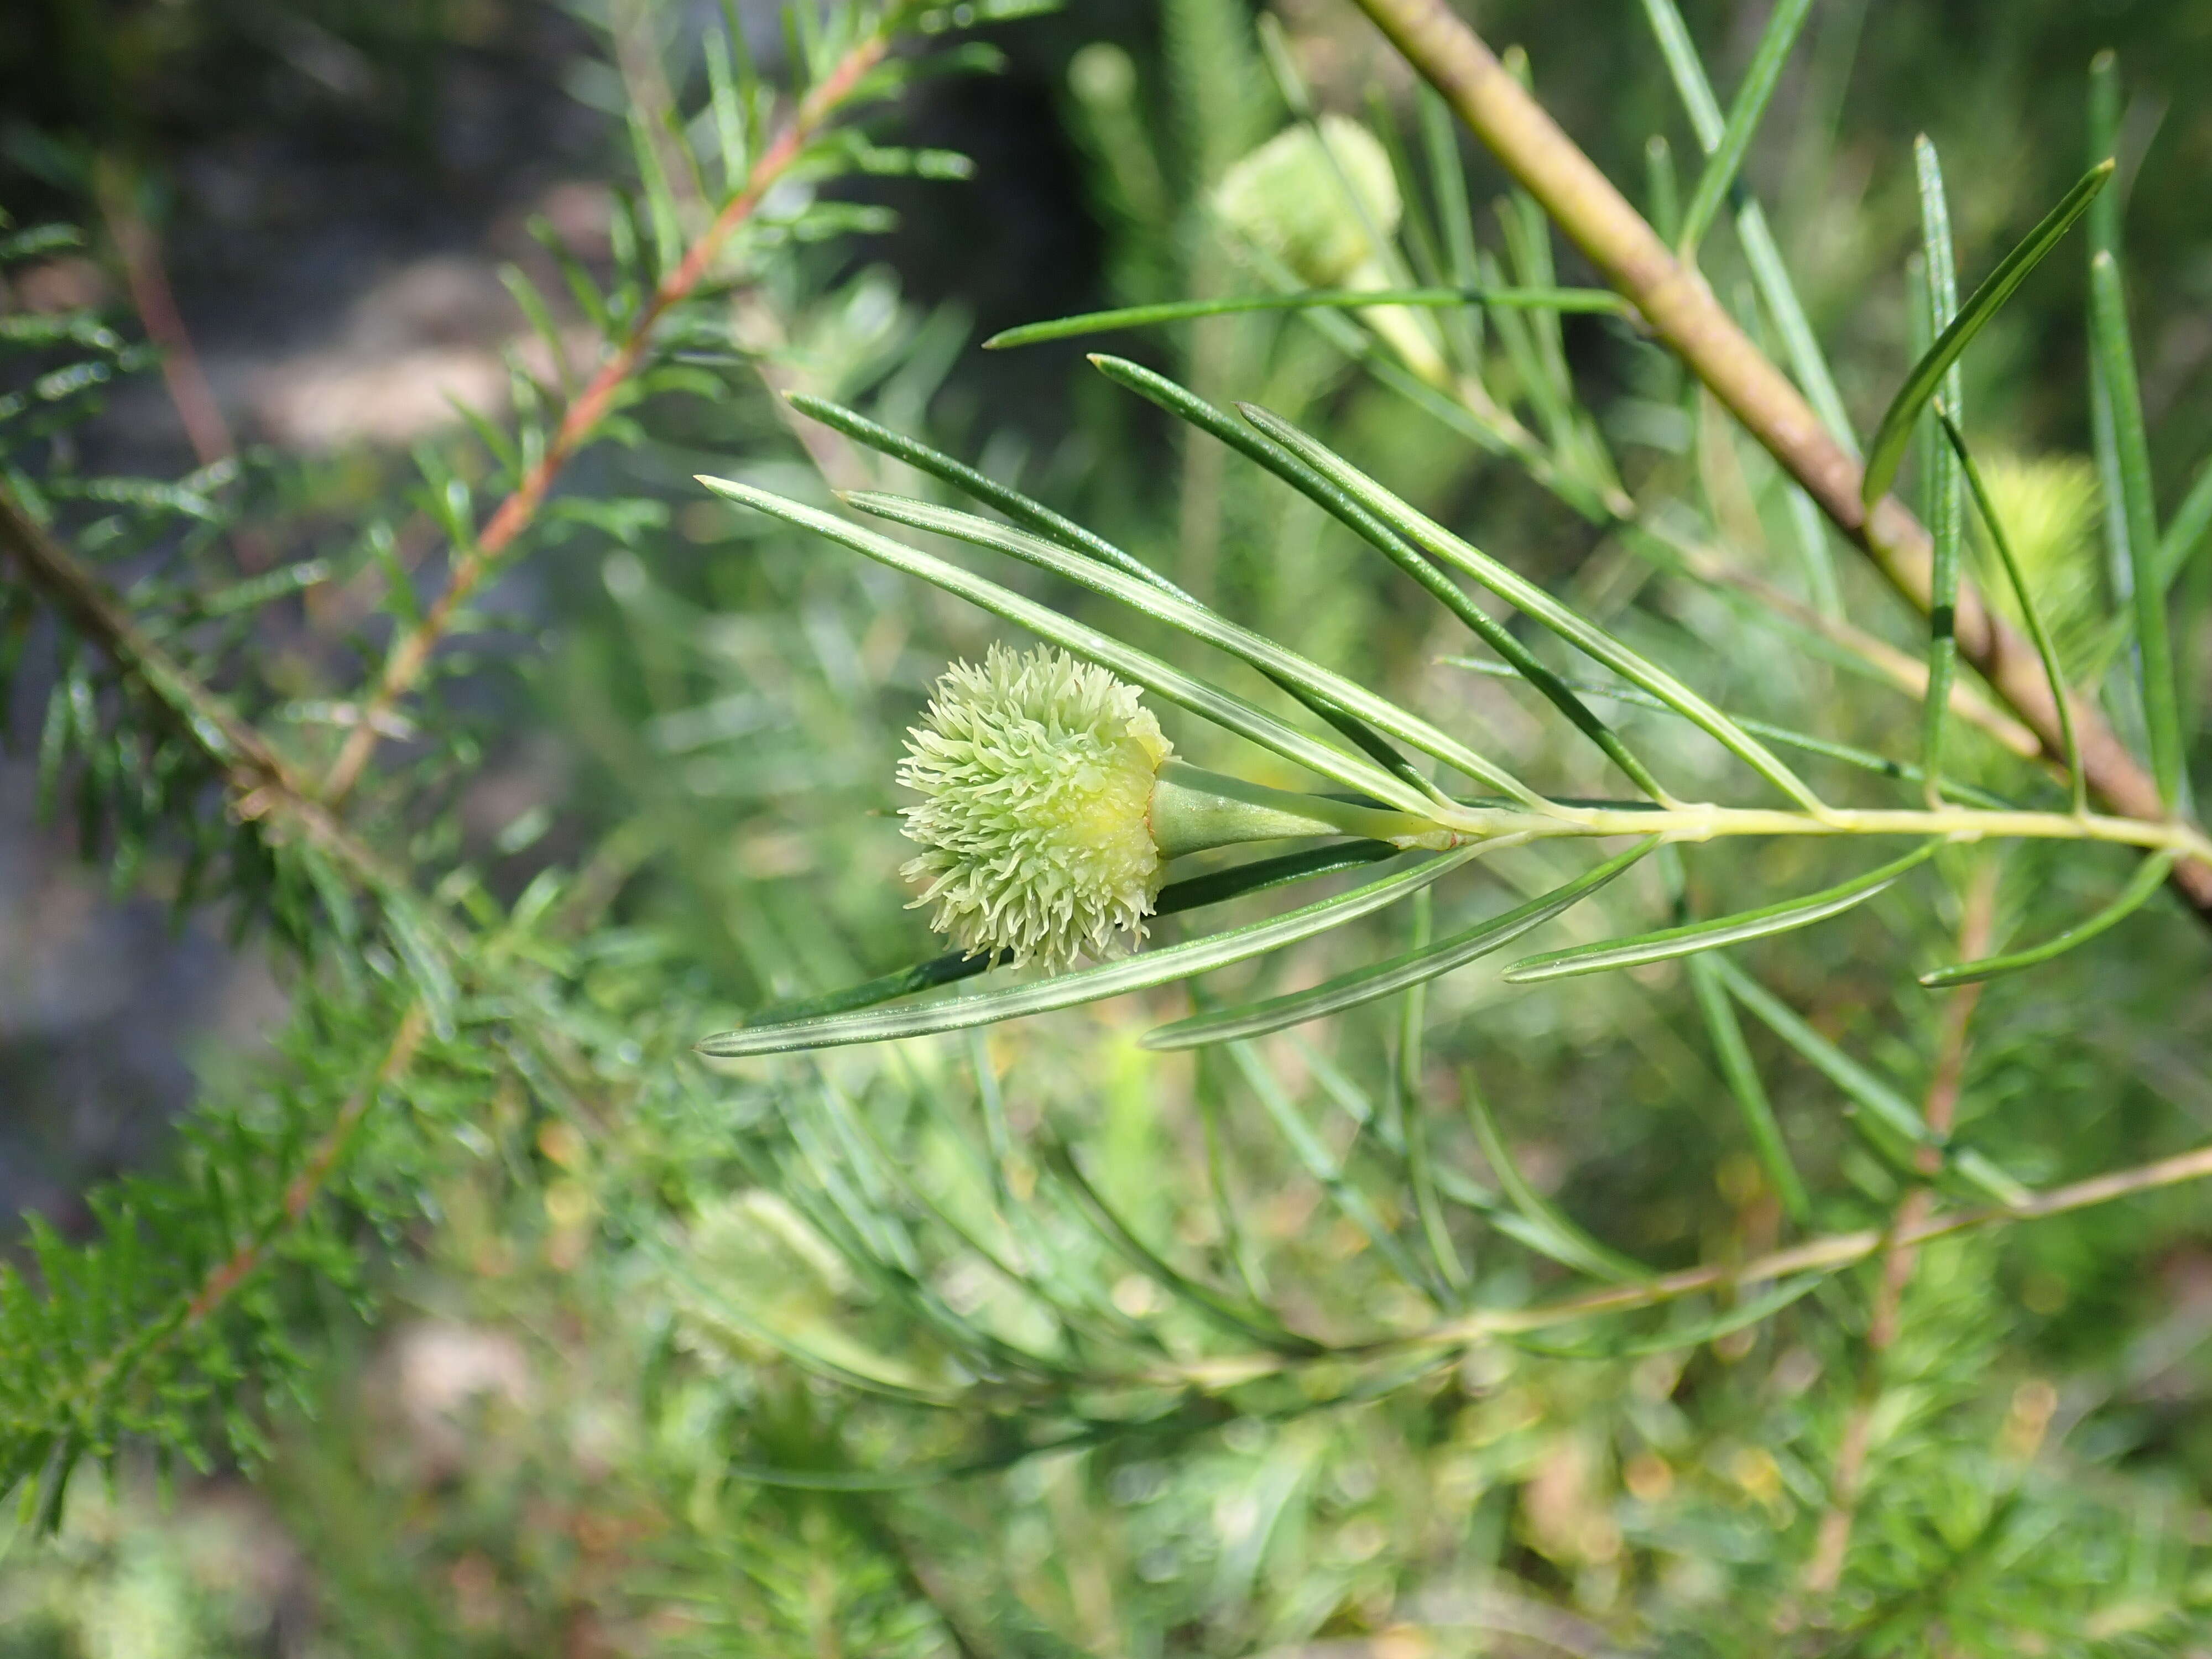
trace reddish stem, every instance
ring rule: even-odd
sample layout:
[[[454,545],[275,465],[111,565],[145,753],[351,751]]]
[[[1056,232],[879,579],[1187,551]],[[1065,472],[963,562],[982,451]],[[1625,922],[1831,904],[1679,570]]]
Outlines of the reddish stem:
[[[323,783],[325,805],[335,808],[357,784],[380,740],[377,727],[419,679],[434,649],[452,626],[459,611],[536,515],[561,471],[595,430],[623,387],[640,368],[660,319],[696,289],[729,236],[755,212],[766,195],[799,156],[807,143],[884,57],[888,38],[878,33],[855,46],[807,95],[791,120],[751,167],[744,189],[728,203],[660,284],[621,344],[569,405],[544,455],[500,505],[471,544],[459,550],[446,587],[413,629],[400,637]]]

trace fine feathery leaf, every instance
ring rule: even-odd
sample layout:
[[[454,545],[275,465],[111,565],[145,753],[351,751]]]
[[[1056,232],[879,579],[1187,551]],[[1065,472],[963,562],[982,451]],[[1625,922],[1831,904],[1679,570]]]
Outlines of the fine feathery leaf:
[[[2109,182],[2114,164],[2108,161],[2091,168],[1982,282],[1911,370],[1881,421],[1869,447],[1862,496],[1869,510],[1888,492],[1901,465],[1915,420],[1936,393],[1948,369]]]
[[[1402,781],[1279,721],[1247,701],[1187,675],[1167,664],[957,567],[812,508],[735,481],[702,477],[700,483],[728,499],[818,533],[890,567],[924,579],[1239,735],[1326,777],[1410,812],[1425,814],[1433,803]]]
[[[1431,859],[1342,894],[1272,919],[1006,990],[910,1009],[853,1013],[725,1032],[702,1042],[698,1052],[711,1058],[726,1059],[888,1040],[960,1030],[1079,1005],[1192,977],[1318,934],[1395,903],[1487,849],[1478,843]]]
[[[1448,974],[1510,943],[1552,920],[1611,882],[1659,844],[1656,837],[1645,840],[1582,876],[1517,908],[1425,946],[1330,979],[1322,984],[1250,1005],[1212,1010],[1150,1031],[1139,1042],[1149,1049],[1178,1049],[1260,1036],[1387,997]]]
[[[1503,975],[1509,983],[1531,983],[1651,963],[1747,942],[1810,926],[1844,913],[1869,900],[1932,855],[1941,842],[1931,840],[1895,860],[1816,894],[1718,918],[1527,958],[1511,964]]]
[[[1476,287],[1425,287],[1364,289],[1307,289],[1272,295],[1241,295],[1120,307],[1015,326],[985,339],[983,349],[1011,349],[1060,339],[1225,314],[1310,309],[1347,309],[1401,306],[1432,307],[1488,306],[1495,308],[1632,316],[1633,307],[1613,290],[1592,289]]]
[[[1950,988],[2042,965],[2102,934],[2143,906],[2160,889],[2178,855],[2162,851],[2145,858],[2120,894],[2094,915],[2043,943],[2014,951],[1936,969],[1919,977],[1921,985],[1932,988]]]
[[[1684,215],[1676,240],[1686,253],[1694,252],[1724,204],[1776,88],[1784,66],[1811,9],[1813,0],[1781,0],[1772,12],[1741,82],[1717,146],[1711,149]]]

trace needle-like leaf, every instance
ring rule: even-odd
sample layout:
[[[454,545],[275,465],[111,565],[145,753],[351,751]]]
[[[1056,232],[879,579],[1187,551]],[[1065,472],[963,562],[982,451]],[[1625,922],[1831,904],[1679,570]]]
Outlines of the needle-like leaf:
[[[1504,624],[1488,616],[1473,599],[1419,554],[1382,520],[1284,447],[1269,441],[1164,376],[1122,359],[1100,355],[1090,360],[1100,372],[1243,454],[1306,495],[1388,557],[1494,649],[1623,770],[1631,780],[1657,800],[1666,794],[1643,763],[1558,676],[1539,661]]]
[[[2177,856],[2163,851],[2145,858],[2120,894],[2092,916],[2043,943],[2021,950],[1934,970],[1920,977],[1920,984],[1931,988],[1950,988],[2041,965],[2100,935],[2137,910],[2159,891]]]
[[[1744,943],[1807,927],[1844,913],[1870,899],[1931,855],[1941,842],[1931,841],[1895,860],[1816,894],[1729,915],[1616,940],[1526,958],[1510,966],[1503,975],[1509,983],[1532,983],[1650,963]]]
[[[1251,1005],[1209,1011],[1149,1032],[1139,1041],[1146,1048],[1175,1049],[1260,1036],[1376,1000],[1437,978],[1500,948],[1550,921],[1610,883],[1659,843],[1652,837],[1577,878],[1516,908],[1427,945],[1330,979],[1319,985]]]
[[[1055,340],[1224,314],[1313,309],[1355,309],[1393,306],[1437,307],[1480,305],[1505,309],[1632,316],[1634,309],[1613,290],[1588,289],[1474,287],[1419,287],[1364,289],[1306,289],[1287,293],[1155,303],[1079,314],[1009,328],[983,341],[983,349],[1012,349]]]
[[[1790,53],[1812,8],[1812,0],[1780,0],[1771,13],[1741,83],[1717,145],[1711,148],[1685,213],[1677,239],[1686,256],[1692,254],[1723,205],[1742,166],[1752,139],[1764,117]]]
[[[1421,718],[1358,685],[1186,598],[1133,580],[1035,536],[963,512],[909,499],[861,490],[843,497],[854,508],[907,526],[1007,554],[1123,603],[1193,637],[1229,653],[1276,680],[1340,709],[1539,811],[1547,804],[1518,779]]]
[[[1279,721],[1243,698],[1189,676],[1155,658],[957,567],[819,511],[736,481],[703,477],[699,481],[726,498],[816,532],[889,566],[921,577],[1182,707],[1324,776],[1409,812],[1425,813],[1433,803],[1405,781]]]
[[[1255,405],[1239,404],[1239,410],[1255,427],[1293,452],[1418,548],[1472,577],[1598,662],[1646,690],[1691,720],[1800,805],[1817,813],[1826,810],[1818,795],[1781,760],[1695,691],[1534,584],[1414,508],[1291,423]]]
[[[1478,842],[1280,916],[1006,990],[907,1009],[854,1012],[734,1030],[708,1038],[698,1046],[702,1055],[725,1059],[882,1041],[960,1030],[1075,1006],[1192,977],[1313,936],[1397,902],[1486,849]]]
[[[1648,1268],[1597,1241],[1534,1188],[1517,1168],[1493,1115],[1470,1070],[1462,1070],[1462,1088],[1467,1114],[1476,1139],[1504,1193],[1531,1231],[1522,1236],[1543,1254],[1578,1271],[1616,1283],[1644,1283],[1654,1276]]]
[[[1869,509],[1887,493],[1902,463],[1914,422],[1936,392],[1945,374],[1978,334],[2081,215],[2110,179],[2114,163],[2108,161],[2093,167],[1984,280],[1911,369],[1879,424],[1869,453],[1862,496]]]

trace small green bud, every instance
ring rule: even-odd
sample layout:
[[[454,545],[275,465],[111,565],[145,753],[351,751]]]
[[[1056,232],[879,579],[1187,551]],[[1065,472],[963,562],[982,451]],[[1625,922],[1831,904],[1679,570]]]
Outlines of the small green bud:
[[[1370,233],[1339,180],[1348,181],[1376,235],[1393,235],[1401,216],[1401,203],[1389,158],[1378,140],[1360,124],[1333,112],[1321,117],[1318,132],[1303,124],[1285,130],[1231,166],[1214,193],[1216,209],[1224,221],[1241,235],[1282,261],[1302,280],[1318,288],[1345,284],[1366,264],[1371,255]]]
[[[1018,963],[1036,960],[1055,969],[1142,940],[1164,863],[1148,821],[1157,774],[1173,750],[1133,686],[1050,647],[1020,655],[994,645],[982,665],[956,664],[939,680],[923,725],[914,729],[897,779],[924,799],[902,810],[905,834],[928,849],[903,866],[908,879],[927,884],[915,905],[935,905],[932,925],[969,953],[1006,949]]]

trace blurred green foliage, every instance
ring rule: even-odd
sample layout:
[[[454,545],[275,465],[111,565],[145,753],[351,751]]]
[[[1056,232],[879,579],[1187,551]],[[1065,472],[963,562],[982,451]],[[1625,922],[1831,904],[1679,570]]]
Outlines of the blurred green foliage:
[[[1931,1244],[1886,1316],[1881,1261],[1823,1277],[1739,1322],[1732,1291],[1459,1348],[1414,1334],[1462,1310],[1547,1303],[1585,1281],[1531,1238],[1544,1218],[1652,1270],[1744,1261],[1779,1243],[1890,1224],[1917,1176],[1795,1042],[1741,1019],[1769,1105],[1811,1197],[1794,1218],[1680,963],[1528,992],[1486,965],[1437,982],[1408,1025],[1396,1003],[1249,1045],[1161,1055],[1143,1027],[1442,934],[1571,873],[1563,857],[1500,866],[1489,885],[1234,971],[987,1035],[702,1071],[690,1045],[757,1011],[900,967],[930,950],[892,875],[894,755],[949,657],[978,655],[1000,630],[970,609],[702,497],[702,471],[819,500],[823,487],[934,488],[910,469],[799,425],[769,387],[847,402],[1017,483],[1164,568],[1228,613],[1535,770],[1595,793],[1603,775],[1523,688],[1446,665],[1462,631],[1314,506],[1069,364],[1063,402],[1000,404],[957,296],[918,295],[828,215],[749,252],[744,286],[714,290],[527,548],[538,588],[505,619],[484,617],[407,716],[420,735],[371,780],[354,820],[433,889],[422,908],[467,941],[416,1074],[375,1095],[348,1170],[109,1482],[82,1474],[57,1540],[28,1516],[0,1564],[0,1654],[2167,1654],[2212,1639],[2212,1242],[2191,1188]],[[1863,432],[1907,365],[1904,254],[1918,241],[1910,141],[1936,139],[1970,283],[2079,174],[2090,52],[2118,48],[2131,100],[2122,125],[2131,300],[2164,507],[2212,445],[2212,9],[2197,4],[1819,8],[1747,175],[1779,235]],[[1629,489],[1689,501],[1771,589],[1818,605],[1775,472],[1646,341],[1592,318],[1537,320],[1437,348],[1480,357],[1557,473],[1550,489],[1363,371],[1355,325],[1310,317],[1217,318],[1107,343],[1159,363],[1214,402],[1249,398],[1318,432],[1724,706],[1891,754],[1914,752],[1910,698],[1851,676],[1737,589],[1662,569],[1630,550],[1589,503]],[[495,442],[446,438],[410,478],[251,453],[234,475],[186,481],[220,507],[84,489],[73,408],[9,437],[10,482],[46,490],[78,548],[289,753],[319,768],[343,735],[326,723],[420,601],[393,549],[436,544],[441,516],[466,529],[516,470]],[[82,693],[52,769],[95,852],[132,845],[149,891],[188,900],[191,872],[234,856],[226,902],[275,941],[295,1000],[278,1051],[204,1065],[193,1172],[261,1158],[258,1203],[384,1054],[399,1010],[428,994],[397,902],[343,930],[326,874],[259,848],[197,771],[137,812],[103,812],[99,789],[152,725],[14,593],[0,615],[9,663]],[[1252,17],[1225,0],[1164,0],[1122,46],[1081,9],[1010,26],[1083,155],[1097,290],[1030,298],[1033,314],[1245,290],[1267,277],[1212,213],[1213,192],[1288,118]],[[2138,1164],[2205,1140],[2205,941],[2166,902],[2093,949],[1992,984],[1962,1051],[1961,1138],[2039,1187]],[[2000,944],[2041,937],[2117,884],[2117,857],[2063,847],[1948,849],[1931,878],[1741,956],[1764,984],[1885,1085],[1916,1096],[1942,1071],[1948,1008],[1911,974],[1954,959],[1976,915]],[[2069,669],[2107,670],[2118,654],[2095,529],[2078,260],[2055,260],[1967,362],[1976,438],[2053,586]],[[158,163],[165,133],[221,117],[206,67],[276,15],[203,3],[121,9],[49,3],[8,83],[52,81],[11,110],[55,142]],[[1645,139],[1698,153],[1640,20],[1501,6],[1486,32],[1526,46],[1536,89],[1614,176],[1644,178]],[[1711,915],[1847,874],[1848,854],[1787,842],[1650,860],[1559,931],[1583,943],[1688,914]],[[1362,25],[1317,3],[1280,20],[1285,54],[1325,105],[1392,133],[1433,182],[1423,116]],[[469,40],[461,9],[300,15],[399,76],[433,76]],[[292,561],[325,560],[320,614],[290,588],[200,609],[226,536],[258,514]],[[1486,163],[1447,134],[1486,259],[1535,283],[1554,256]],[[1620,729],[1704,799],[1727,775],[1677,721],[1607,704]],[[1723,94],[1748,57],[1762,9],[1686,8]],[[532,750],[555,759],[495,821],[462,811],[477,775]],[[1856,567],[1838,572],[1848,614],[1901,650],[1923,635]],[[1954,768],[1990,788],[2049,787],[1972,730],[1954,738]],[[646,250],[596,282],[635,297],[650,285],[651,190],[612,149]],[[1454,1280],[1412,1171],[1443,1170]],[[685,100],[704,94],[686,15],[665,35]],[[1730,297],[1748,286],[1725,230],[1706,259]],[[1850,1513],[1848,1553],[1820,1582],[1823,1530]],[[45,1289],[63,1290],[74,1241],[52,1241]],[[1838,1463],[1858,1437],[1863,1472],[1840,1505]]]

